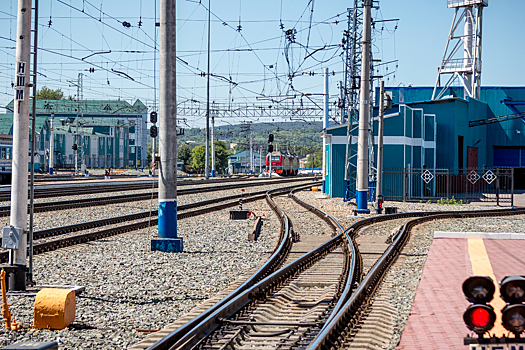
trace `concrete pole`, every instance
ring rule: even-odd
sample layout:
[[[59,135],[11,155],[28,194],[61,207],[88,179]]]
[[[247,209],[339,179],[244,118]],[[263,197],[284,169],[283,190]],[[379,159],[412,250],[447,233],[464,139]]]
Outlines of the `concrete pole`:
[[[250,173],[254,172],[253,171],[253,147],[252,138],[250,138]]]
[[[370,85],[370,55],[371,33],[371,14],[372,0],[365,0],[363,14],[363,29],[362,52],[360,91],[359,131],[358,136],[357,182],[357,192],[356,197],[357,211],[363,213],[370,213],[367,207],[368,187],[368,139],[369,115],[370,111],[369,106],[369,101],[370,95],[369,91]]]
[[[215,153],[215,142],[214,123],[214,116],[212,113],[211,118],[211,170],[211,176],[214,177],[216,176],[216,172]]]
[[[377,213],[381,214],[382,210],[383,194],[382,196],[383,176],[383,145],[384,123],[384,80],[382,80],[380,84],[380,93],[379,116],[378,139],[377,169],[376,205]]]
[[[49,175],[53,175],[54,161],[54,112],[51,112],[50,126],[49,149]]]
[[[325,168],[327,160],[326,159],[326,141],[327,139],[326,130],[329,124],[329,97],[328,74],[328,68],[324,68],[324,99],[323,130],[325,134],[323,136],[323,143],[322,156],[323,154],[322,163],[322,174],[323,178],[322,183],[322,192],[326,194],[325,181],[325,176],[326,170]]]
[[[209,151],[210,143],[210,127],[209,123],[210,119],[210,108],[209,104],[210,98],[210,29],[211,17],[210,19],[211,13],[211,0],[209,0],[208,3],[208,46],[208,52],[207,73],[208,71],[207,78],[207,102],[206,125],[206,136],[205,159],[205,176],[207,180],[209,177],[210,149]]]
[[[343,89],[342,82],[340,81],[338,82],[339,98],[339,110],[340,120],[340,124],[344,124],[344,110],[342,102],[343,100]]]
[[[151,163],[152,169],[152,176],[155,177],[155,163],[156,147],[157,147],[156,143],[157,137],[155,137],[154,139],[153,137],[152,150],[152,165]]]
[[[176,105],[176,0],[160,0],[160,54],[159,65],[160,69],[159,82],[159,129],[158,136],[160,160],[158,187],[158,232],[160,239],[153,239],[151,243],[151,249],[169,252],[179,252],[183,251],[182,239],[177,237],[177,199],[176,168],[177,156]]]
[[[13,127],[13,143],[11,201],[10,225],[18,231],[19,236],[18,249],[9,249],[9,264],[18,266],[13,284],[9,283],[9,289],[25,290],[27,247],[27,216],[28,194],[28,163],[29,141],[29,84],[31,37],[31,0],[18,0],[15,77],[16,83],[14,104]]]
[[[262,174],[262,153],[263,149],[261,145],[259,148],[260,153],[259,156],[260,156],[259,159],[259,173]]]

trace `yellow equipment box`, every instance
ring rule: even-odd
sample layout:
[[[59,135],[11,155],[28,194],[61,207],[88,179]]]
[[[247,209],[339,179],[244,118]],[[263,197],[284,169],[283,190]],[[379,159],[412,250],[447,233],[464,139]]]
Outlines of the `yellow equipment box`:
[[[76,301],[75,300],[75,292],[71,290],[67,289],[44,288],[37,293],[34,308],[34,328],[55,329],[63,329],[73,322],[75,318]]]

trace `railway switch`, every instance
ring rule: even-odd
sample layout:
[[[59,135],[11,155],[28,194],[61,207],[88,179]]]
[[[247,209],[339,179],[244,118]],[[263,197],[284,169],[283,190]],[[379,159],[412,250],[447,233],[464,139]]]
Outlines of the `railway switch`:
[[[504,277],[500,284],[500,288],[501,296],[507,304],[502,311],[502,323],[505,328],[515,334],[516,338],[525,330],[525,305],[522,304],[525,299],[525,276],[514,275]]]
[[[495,286],[493,280],[487,276],[474,276],[468,278],[463,284],[462,288],[466,298],[472,305],[468,306],[463,315],[464,321],[468,328],[478,334],[481,339],[484,333],[492,329],[496,320],[496,316],[492,306],[487,304],[494,298]]]

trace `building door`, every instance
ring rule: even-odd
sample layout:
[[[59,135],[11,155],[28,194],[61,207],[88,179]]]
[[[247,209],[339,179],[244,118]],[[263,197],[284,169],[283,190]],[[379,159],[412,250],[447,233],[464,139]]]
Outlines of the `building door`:
[[[467,147],[467,168],[474,168],[474,169],[478,168],[478,148],[476,147]]]

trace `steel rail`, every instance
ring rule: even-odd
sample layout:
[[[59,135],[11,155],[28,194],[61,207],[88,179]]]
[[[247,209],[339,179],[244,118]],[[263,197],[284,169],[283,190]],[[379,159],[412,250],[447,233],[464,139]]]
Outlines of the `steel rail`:
[[[208,310],[148,348],[148,350],[183,349],[193,346],[195,342],[202,341],[201,337],[213,331],[223,323],[229,323],[225,319],[252,302],[260,298],[265,294],[281,285],[286,280],[292,277],[299,271],[307,268],[341,243],[344,229],[332,216],[302,201],[295,196],[291,193],[292,198],[306,208],[313,211],[324,220],[328,220],[330,225],[336,233],[339,226],[339,234],[310,252],[282,268],[255,285],[251,282],[253,275],[249,283],[245,282],[246,288],[239,288]],[[293,238],[291,222],[285,212],[273,201],[267,196],[268,203],[280,219],[284,220],[284,230],[281,230],[281,244],[275,249],[274,254],[282,254],[283,242],[290,244]],[[355,260],[355,251],[353,249],[352,260]],[[351,264],[354,269],[356,264]]]
[[[65,247],[96,240],[107,237],[153,226],[157,224],[157,217],[149,220],[94,232],[82,234],[70,237],[61,238],[40,243],[34,244],[34,254],[39,254]],[[211,207],[189,211],[185,211],[177,214],[177,218],[181,219],[220,210],[238,205],[238,201],[232,201],[230,202],[216,205]],[[200,205],[208,205],[212,202],[217,202],[217,199],[187,204],[186,209]],[[264,199],[266,194],[254,195],[244,199],[244,202],[249,202]],[[4,251],[0,253],[0,263],[8,261],[8,252]],[[288,186],[283,188],[272,190],[278,193],[287,193],[291,187]],[[312,185],[294,185],[292,188],[306,188]],[[50,235],[49,231],[42,234]]]
[[[255,274],[250,277],[240,286],[220,301],[210,308],[154,344],[147,349],[150,350],[161,350],[168,349],[176,344],[187,343],[201,335],[205,325],[209,325],[215,323],[216,317],[227,316],[228,312],[224,311],[239,307],[238,300],[240,295],[246,295],[247,290],[251,291],[254,284],[258,282],[269,273],[274,271],[275,267],[285,259],[289,250],[292,240],[290,221],[284,212],[275,203],[271,198],[272,195],[283,194],[283,190],[273,190],[267,192],[266,199],[269,205],[279,218],[281,225],[280,239],[278,244],[271,256]],[[242,300],[243,305],[246,300]],[[213,316],[217,314],[221,316]]]
[[[34,204],[34,212],[45,212],[59,210],[78,208],[93,206],[100,206],[104,205],[124,202],[137,201],[152,199],[157,199],[158,193],[156,192],[146,192],[148,193],[121,195],[117,196],[78,199],[53,202],[37,203]],[[264,185],[280,184],[292,182],[305,181],[304,179],[299,180],[297,179],[285,179],[281,180],[274,180],[271,182],[256,182],[244,184],[233,184],[221,186],[210,186],[198,188],[190,188],[177,190],[179,196],[191,194],[212,192],[216,191],[234,189],[244,187],[254,187]],[[0,206],[0,217],[5,217],[10,215],[10,206]]]
[[[307,349],[312,350],[339,348],[345,340],[345,336],[351,332],[353,327],[357,325],[359,317],[359,312],[363,304],[373,296],[374,292],[379,285],[385,273],[400,253],[403,246],[408,241],[411,229],[420,224],[431,221],[449,219],[501,216],[520,215],[525,214],[525,209],[497,209],[499,210],[463,211],[453,211],[437,213],[435,212],[413,213],[386,215],[382,218],[394,219],[405,218],[417,216],[419,217],[404,224],[402,228],[395,236],[392,243],[373,266],[355,291],[339,311],[324,327]],[[354,232],[359,227],[372,223],[379,222],[372,219],[361,220],[346,230]]]
[[[35,189],[35,198],[42,198],[59,197],[73,195],[99,193],[116,192],[146,189],[151,189],[152,187],[151,181],[142,181],[144,182],[131,184],[129,183],[124,184],[120,183],[105,183],[98,185],[94,184],[90,185],[84,184],[75,187],[69,186],[62,188],[52,187],[54,188],[45,188]],[[263,178],[259,179],[251,177],[249,178],[234,178],[202,180],[189,180],[177,181],[177,186],[194,186],[216,184],[232,182],[269,182],[269,179]],[[303,181],[311,176],[302,176],[300,177],[288,178],[276,180],[272,180],[272,182],[279,181],[285,181],[289,182],[298,181]],[[0,202],[10,200],[10,192],[4,191],[0,191]],[[151,180],[154,181],[153,188],[157,188],[158,186],[157,180]],[[58,185],[52,184],[51,186],[56,186]]]

